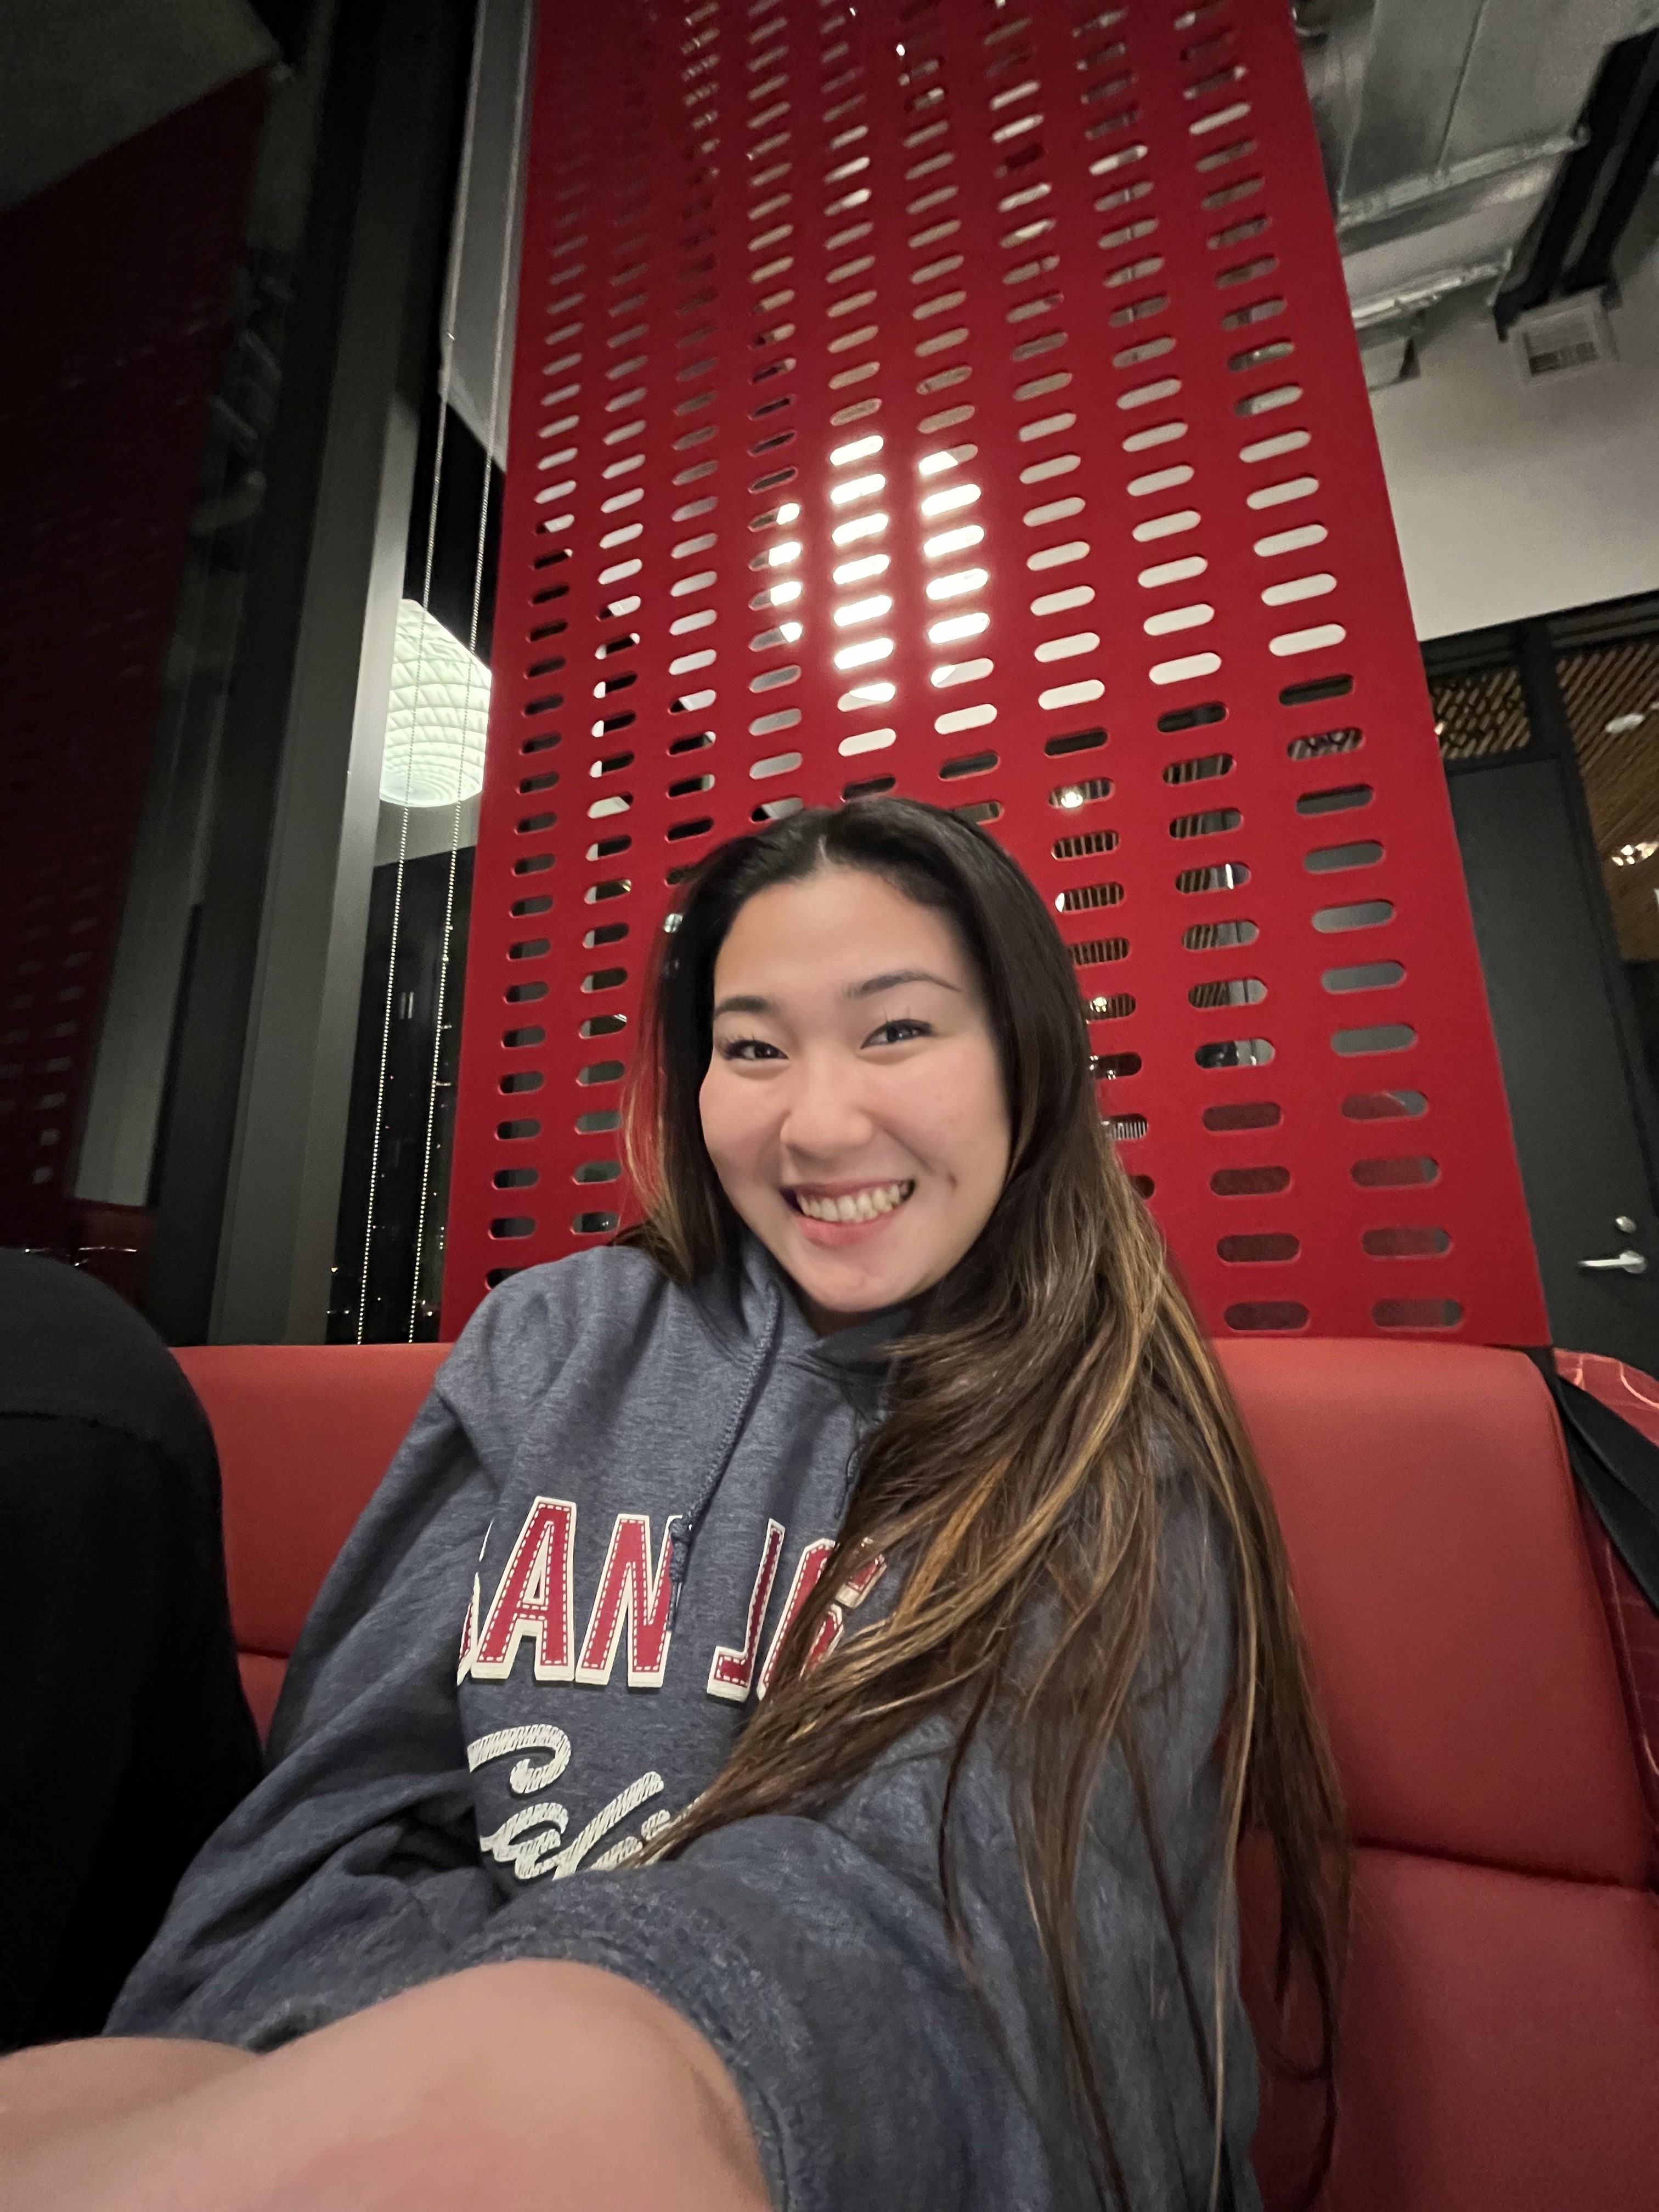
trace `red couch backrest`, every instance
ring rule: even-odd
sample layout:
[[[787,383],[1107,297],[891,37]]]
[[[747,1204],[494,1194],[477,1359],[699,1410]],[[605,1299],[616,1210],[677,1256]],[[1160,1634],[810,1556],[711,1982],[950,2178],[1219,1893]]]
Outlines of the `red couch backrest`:
[[[286,1662],[327,1570],[388,1465],[448,1346],[422,1344],[353,1346],[205,1346],[180,1348],[176,1355],[209,1414],[217,1443],[222,1476],[224,1532],[232,1616],[246,1692],[263,1735],[267,1730]]]
[[[1306,1340],[1230,1346],[1224,1358],[1275,1497],[1347,1797],[1357,1848],[1357,1894],[1341,2078],[1343,2118],[1328,2203],[1344,2212],[1634,2212],[1659,2200],[1659,1863],[1553,1408],[1538,1376],[1521,1356],[1471,1347]],[[180,1354],[220,1439],[234,1622],[262,1719],[314,1589],[424,1393],[441,1347],[205,1347]],[[1310,2119],[1305,2095],[1279,2087],[1267,2093],[1256,2156],[1268,2207],[1288,2203]],[[1270,1886],[1253,1863],[1244,1878],[1246,1987],[1260,2018],[1262,1962],[1271,1953]]]

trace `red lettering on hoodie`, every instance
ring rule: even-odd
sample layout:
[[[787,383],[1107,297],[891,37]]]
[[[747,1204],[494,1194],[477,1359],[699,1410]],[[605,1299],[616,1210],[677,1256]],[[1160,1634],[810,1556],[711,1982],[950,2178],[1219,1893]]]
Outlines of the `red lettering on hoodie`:
[[[769,1518],[764,1545],[751,1591],[742,1649],[721,1644],[715,1649],[707,1683],[708,1695],[740,1704],[746,1700],[752,1686],[765,1613],[770,1599],[785,1540],[784,1524]]]
[[[845,1631],[847,1613],[861,1603],[885,1571],[885,1558],[878,1553],[852,1572],[838,1589],[834,1601],[815,1633],[804,1663],[806,1671],[816,1666],[837,1646]]]
[[[572,1570],[576,1506],[574,1502],[538,1496],[532,1501],[471,1652],[470,1672],[475,1679],[503,1680],[510,1674],[520,1642],[532,1643],[535,1678],[541,1682],[572,1680]]]
[[[625,1620],[628,1634],[627,1679],[629,1688],[659,1688],[663,1681],[670,1638],[669,1620],[672,1589],[668,1570],[672,1546],[666,1528],[653,1570],[652,1564],[649,1516],[623,1513],[615,1522],[604,1569],[575,1671],[576,1681],[601,1686],[609,1683]]]
[[[774,1635],[758,1680],[757,1698],[763,1699],[769,1690],[784,1640],[797,1613],[811,1593],[836,1547],[835,1539],[823,1539],[806,1545],[800,1556],[783,1613]]]

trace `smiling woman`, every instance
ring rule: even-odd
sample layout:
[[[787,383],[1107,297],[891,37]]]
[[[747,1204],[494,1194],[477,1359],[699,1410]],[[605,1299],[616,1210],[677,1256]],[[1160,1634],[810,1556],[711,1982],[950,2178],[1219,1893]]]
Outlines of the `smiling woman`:
[[[1101,2052],[1165,2101],[1194,2062],[1208,2095],[1207,2154],[1224,2206],[1253,2195],[1228,2049],[1249,2033],[1228,1998],[1233,1863],[1247,1801],[1269,1834],[1284,1909],[1282,1956],[1308,1972],[1322,2030],[1314,2070],[1327,2091],[1326,2161],[1346,1896],[1342,1820],[1270,1502],[1221,1376],[1101,1122],[1086,1026],[1066,951],[1030,882],[998,845],[951,811],[878,797],[807,812],[710,854],[689,880],[658,949],[624,1134],[646,1219],[624,1237],[681,1282],[738,1265],[746,1229],[775,1261],[814,1329],[830,1339],[873,1316],[895,1331],[884,1419],[863,1446],[838,1543],[769,1667],[777,1685],[713,1784],[658,1838],[663,1857],[770,1813],[835,1798],[901,1740],[948,1715],[955,1775],[1014,1712],[1027,1750],[1007,1771],[1013,1825],[995,1847],[1012,1852],[1059,2031],[1054,2053],[1073,2143],[1037,2185],[1023,2175],[1004,2195],[1044,2207],[1073,2200],[1058,2177],[1075,2154],[1100,2201],[1133,2201],[1155,2171],[1168,2197],[1199,2145],[1181,2124],[1155,2154],[1100,2072]],[[1085,1916],[1103,1832],[1087,1808],[1115,1772],[1130,1782],[1134,1825],[1153,1868],[1206,1863],[1220,1882],[1205,1914],[1211,1955],[1195,1960],[1164,1873],[1133,1909],[1160,1928],[1194,2042],[1186,2058],[1109,2027]],[[1143,1761],[1168,1775],[1173,1740],[1142,1702],[1155,1650],[1191,1689],[1193,1673],[1163,1642],[1199,1530],[1200,1553],[1213,1547],[1232,1614],[1223,1706],[1242,1720],[1210,1741],[1179,1802],[1147,1795]],[[952,1834],[952,1782],[939,1812],[936,1859],[945,1920],[965,1966],[975,1948],[956,1896],[955,1857],[987,1844]],[[847,1611],[891,1559],[907,1565],[887,1618],[845,1638]],[[1038,1611],[1057,1632],[1035,1666],[1022,1657]],[[1205,1844],[1179,1832],[1201,1799]]]
[[[834,866],[757,893],[740,909],[715,959],[711,1057],[699,1092],[702,1137],[726,1198],[793,1279],[813,1324],[824,1331],[914,1299],[941,1281],[974,1244],[994,1206],[1007,1171],[1010,1139],[995,1041],[969,952],[947,915],[918,902],[869,870]]]
[[[1342,1823],[1270,1502],[1224,1386],[1102,1125],[1084,1006],[1051,913],[1008,854],[957,814],[879,797],[794,814],[699,863],[658,941],[626,1133],[647,1213],[623,1239],[512,1277],[475,1314],[313,1610],[272,1723],[270,1772],[198,1856],[110,2017],[113,2038],[0,2060],[0,2202],[41,2212],[268,2212],[276,2203],[436,2212],[465,2190],[520,2204],[556,2192],[590,2212],[748,2212],[811,2204],[967,2212],[1184,2203],[1252,2212],[1255,2075],[1237,1984],[1234,1865],[1247,1805],[1275,1864],[1285,1963],[1322,2029],[1310,2069],[1330,2089],[1344,1914]]]

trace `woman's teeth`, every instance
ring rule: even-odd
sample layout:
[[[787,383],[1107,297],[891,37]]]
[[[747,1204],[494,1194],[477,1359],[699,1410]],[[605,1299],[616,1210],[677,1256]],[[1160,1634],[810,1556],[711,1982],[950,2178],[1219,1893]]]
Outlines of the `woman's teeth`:
[[[856,1193],[838,1197],[821,1197],[796,1193],[794,1200],[799,1211],[809,1218],[826,1222],[851,1222],[872,1219],[897,1207],[912,1194],[915,1186],[913,1181],[871,1187]]]

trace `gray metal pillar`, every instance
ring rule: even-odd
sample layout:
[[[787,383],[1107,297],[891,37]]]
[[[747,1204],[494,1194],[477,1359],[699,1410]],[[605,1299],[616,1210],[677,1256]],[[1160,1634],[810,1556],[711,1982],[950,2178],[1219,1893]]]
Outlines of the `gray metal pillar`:
[[[295,663],[210,1327],[214,1342],[318,1342],[325,1334],[380,802],[380,770],[418,428],[414,409],[394,395],[380,449],[331,457],[319,509],[319,539]],[[337,590],[337,556],[350,565]],[[365,522],[374,525],[372,545],[360,542]]]
[[[361,0],[339,14],[262,520],[221,746],[197,951],[181,1015],[145,1305],[171,1341],[319,1341],[324,1334],[377,814],[380,761],[414,462],[419,395],[429,376],[455,149],[467,80],[471,0]]]

